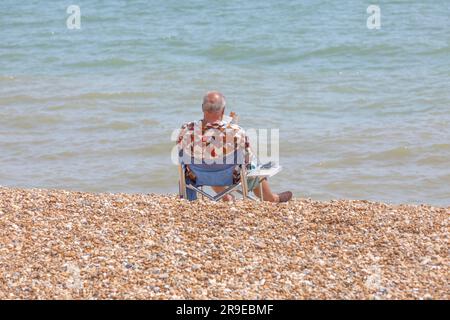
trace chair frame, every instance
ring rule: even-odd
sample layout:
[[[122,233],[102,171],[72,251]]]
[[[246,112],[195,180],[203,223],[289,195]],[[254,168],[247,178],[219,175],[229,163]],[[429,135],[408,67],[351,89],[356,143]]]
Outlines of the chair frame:
[[[223,191],[219,193],[214,196],[203,191],[203,186],[195,187],[194,185],[188,184],[186,182],[185,170],[182,164],[178,164],[179,182],[179,194],[180,198],[187,199],[187,188],[188,188],[204,196],[213,201],[218,201],[226,195],[236,191],[242,195],[243,199],[250,199],[255,200],[254,197],[250,196],[248,191],[247,178],[247,171],[244,165],[240,165],[240,180],[239,182],[228,187]]]

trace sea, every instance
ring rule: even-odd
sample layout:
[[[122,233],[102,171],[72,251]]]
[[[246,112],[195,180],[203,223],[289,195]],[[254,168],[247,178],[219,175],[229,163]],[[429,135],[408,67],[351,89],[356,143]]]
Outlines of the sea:
[[[295,197],[319,200],[350,199],[443,206],[450,204],[450,0],[312,1],[199,0],[179,1],[86,1],[0,0],[0,185],[10,187],[64,189],[94,192],[131,193],[177,193],[177,168],[172,162],[173,132],[185,122],[200,119],[202,96],[209,90],[220,90],[227,98],[227,110],[238,113],[242,128],[279,130],[279,162],[284,169],[269,181],[274,192],[292,190]]]

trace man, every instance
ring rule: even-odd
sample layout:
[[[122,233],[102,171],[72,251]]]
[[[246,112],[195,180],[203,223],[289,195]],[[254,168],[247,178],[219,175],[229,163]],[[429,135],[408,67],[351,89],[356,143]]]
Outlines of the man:
[[[219,92],[215,91],[211,91],[204,96],[202,105],[203,115],[203,119],[196,122],[187,123],[182,126],[180,134],[177,141],[178,148],[200,163],[207,161],[217,161],[217,163],[228,163],[220,161],[233,155],[236,148],[240,146],[244,150],[243,161],[245,165],[249,168],[252,160],[252,155],[248,138],[243,129],[236,124],[223,121],[226,103],[225,97]],[[292,197],[292,193],[288,191],[278,194],[273,193],[270,188],[267,180],[263,180],[262,187],[264,200],[275,202],[288,202]],[[260,191],[253,181],[248,181],[249,188],[254,188],[253,192],[260,198]],[[221,192],[226,188],[218,186],[213,186],[212,189],[216,192]],[[234,200],[230,194],[222,198],[226,201]],[[240,172],[235,171],[236,180]]]

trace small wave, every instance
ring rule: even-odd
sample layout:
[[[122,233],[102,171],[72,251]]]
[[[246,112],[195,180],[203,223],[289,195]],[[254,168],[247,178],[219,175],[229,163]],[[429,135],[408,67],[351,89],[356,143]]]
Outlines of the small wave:
[[[439,167],[443,168],[447,168],[450,161],[450,144],[441,143],[443,144],[434,144],[424,147],[420,148],[420,159],[416,163],[420,165],[432,166],[435,168]]]
[[[40,127],[44,127],[48,125],[53,125],[61,123],[64,121],[64,117],[59,115],[41,114],[18,115],[14,115],[10,114],[5,120],[5,121],[10,127],[22,129],[31,129]]]
[[[133,123],[121,121],[114,121],[116,122],[111,122],[106,124],[100,125],[96,125],[83,127],[79,129],[80,131],[87,132],[95,132],[101,130],[125,131],[133,128],[137,126]]]
[[[426,155],[416,162],[420,165],[433,166],[438,166],[443,165],[441,166],[447,167],[450,162],[450,158],[449,156],[435,155]]]
[[[16,80],[16,78],[14,76],[0,75],[0,82],[4,81],[7,82],[8,82]]]
[[[392,149],[380,152],[374,152],[365,157],[365,160],[403,160],[409,158],[413,155],[413,151],[410,148],[406,147],[398,147]]]
[[[407,147],[399,147],[387,150],[378,152],[374,151],[370,152],[369,151],[358,153],[353,152],[343,155],[337,159],[329,160],[314,163],[310,166],[313,168],[329,169],[333,168],[348,167],[355,167],[367,164],[368,161],[382,161],[387,163],[399,161],[406,160],[410,158],[414,155],[414,151]]]
[[[346,45],[331,46],[319,49],[315,49],[307,52],[301,51],[297,48],[287,47],[259,47],[236,45],[229,42],[224,44],[216,45],[200,51],[198,53],[211,59],[225,61],[253,62],[257,63],[276,64],[290,64],[309,59],[319,59],[335,57],[335,56],[368,57],[379,55],[394,55],[401,52],[399,48],[394,46],[385,44],[368,46]]]
[[[334,160],[324,161],[316,163],[314,163],[310,166],[313,168],[326,169],[340,168],[349,167],[353,167],[362,165],[364,162],[362,158],[360,157],[352,157],[348,156],[350,157],[344,157]]]
[[[113,92],[109,93],[105,92],[92,92],[84,94],[69,97],[70,100],[95,100],[99,99],[103,100],[116,99],[142,98],[151,98],[155,96],[155,95],[149,92],[131,92],[128,91],[124,92]]]
[[[64,160],[68,159],[73,158],[79,155],[80,154],[75,152],[69,151],[62,151],[64,152],[48,153],[47,153],[39,157],[39,160]]]
[[[109,58],[111,59],[107,59],[88,61],[79,62],[75,63],[65,64],[65,66],[79,68],[88,68],[109,67],[123,67],[136,64],[139,62],[137,61],[132,61],[119,58]]]
[[[359,88],[354,86],[346,85],[330,85],[332,86],[328,86],[327,89],[332,92],[339,93],[369,93],[372,91],[365,89]]]
[[[431,149],[434,151],[438,151],[439,152],[445,150],[450,151],[450,144],[448,143],[441,143],[439,144],[435,144],[431,145]]]
[[[12,96],[0,97],[0,105],[2,104],[9,105],[7,104],[26,103],[34,103],[46,101],[48,99],[43,99],[34,97],[27,95],[16,95]]]
[[[160,122],[154,119],[144,119],[139,122],[145,126],[155,126],[160,124]]]
[[[338,56],[371,56],[383,54],[393,54],[399,52],[399,48],[391,45],[382,44],[382,45],[367,46],[345,45],[341,45],[328,47],[314,50],[303,55],[303,58],[320,58]]]
[[[26,55],[22,53],[11,52],[11,53],[0,54],[0,60],[5,61],[12,62],[19,61],[23,60],[26,56]]]
[[[450,54],[450,46],[446,46],[444,47],[436,48],[431,50],[427,50],[420,53],[418,53],[425,56],[434,55],[442,55],[449,56]]]
[[[155,157],[159,155],[166,155],[170,156],[170,151],[173,146],[173,144],[165,142],[160,143],[155,143],[150,145],[127,148],[119,148],[113,152],[119,154],[125,154],[134,156],[149,157]]]
[[[21,104],[44,103],[49,103],[53,104],[48,107],[49,110],[60,110],[66,108],[67,103],[59,103],[56,101],[61,101],[68,102],[66,101],[95,100],[109,100],[122,99],[145,98],[151,98],[155,95],[147,92],[114,92],[110,93],[100,92],[91,92],[89,93],[71,96],[65,96],[61,95],[44,97],[37,97],[29,95],[16,95],[12,96],[0,97],[0,104]]]
[[[252,61],[259,62],[263,59],[267,58],[268,59],[273,60],[273,56],[280,56],[280,52],[283,52],[284,55],[288,49],[278,48],[256,48],[233,45],[234,44],[221,44],[219,45],[213,46],[204,51],[198,52],[202,55],[204,55],[214,60],[219,59],[223,61],[247,61],[245,62]],[[278,61],[283,61],[282,55]]]
[[[115,49],[122,48],[129,50],[129,48],[145,48],[150,46],[149,42],[144,40],[145,39],[134,38],[130,38],[128,39],[114,39],[110,41],[108,41],[102,44],[102,48],[111,48]]]
[[[112,107],[111,110],[118,113],[127,113],[125,114],[132,113],[143,113],[149,110],[145,107],[123,106],[119,106],[117,107]]]

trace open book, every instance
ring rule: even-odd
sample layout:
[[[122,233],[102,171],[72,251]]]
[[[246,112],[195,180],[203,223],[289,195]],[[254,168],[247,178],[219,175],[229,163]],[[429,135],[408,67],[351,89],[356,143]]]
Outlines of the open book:
[[[247,175],[249,177],[255,176],[262,177],[271,177],[277,174],[282,170],[282,166],[278,164],[273,162],[269,162],[269,163],[257,166],[257,168],[250,170]]]

